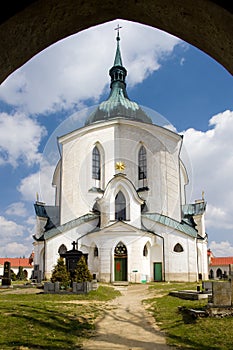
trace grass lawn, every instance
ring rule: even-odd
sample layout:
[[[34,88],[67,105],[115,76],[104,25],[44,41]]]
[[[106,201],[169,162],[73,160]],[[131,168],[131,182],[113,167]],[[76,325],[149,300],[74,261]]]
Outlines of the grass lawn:
[[[179,349],[190,349],[195,350],[199,349],[204,350],[229,350],[233,349],[233,317],[217,318],[200,318],[194,319],[179,311],[178,306],[184,306],[188,308],[202,309],[207,304],[207,300],[203,301],[191,301],[169,296],[168,293],[173,290],[178,290],[191,289],[196,290],[197,283],[156,283],[150,285],[150,290],[155,292],[155,297],[146,301],[156,320],[162,331],[165,331],[168,344],[175,346]]]
[[[47,350],[80,349],[83,339],[90,336],[94,326],[94,321],[99,314],[103,305],[99,302],[109,300],[114,298],[121,293],[112,288],[105,286],[99,286],[98,291],[92,291],[87,295],[67,295],[45,294],[8,294],[2,289],[0,295],[0,349],[25,350],[40,349]]]

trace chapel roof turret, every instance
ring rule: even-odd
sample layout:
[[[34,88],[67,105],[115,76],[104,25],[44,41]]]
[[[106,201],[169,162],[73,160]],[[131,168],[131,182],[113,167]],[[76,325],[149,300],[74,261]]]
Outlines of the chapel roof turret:
[[[122,60],[119,42],[120,42],[119,29],[120,28],[118,25],[117,32],[117,38],[116,36],[117,46],[113,67],[108,71],[111,78],[110,90],[111,88],[110,94],[107,100],[102,102],[97,108],[87,119],[85,124],[88,125],[93,123],[98,122],[106,121],[110,119],[121,118],[133,120],[142,122],[147,123],[152,123],[151,119],[136,102],[131,101],[128,96],[126,89],[126,84],[125,80],[127,73],[127,71],[123,65]]]

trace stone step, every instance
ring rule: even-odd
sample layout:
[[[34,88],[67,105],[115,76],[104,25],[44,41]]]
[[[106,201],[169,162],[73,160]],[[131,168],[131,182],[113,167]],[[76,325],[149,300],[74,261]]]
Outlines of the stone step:
[[[129,284],[129,282],[127,281],[116,281],[112,282],[112,285],[115,286],[128,286]]]

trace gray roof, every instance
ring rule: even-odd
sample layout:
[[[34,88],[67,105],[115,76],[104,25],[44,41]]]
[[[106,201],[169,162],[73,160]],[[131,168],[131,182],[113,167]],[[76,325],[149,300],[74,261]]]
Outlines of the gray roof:
[[[74,228],[78,226],[83,223],[99,218],[99,215],[97,214],[88,213],[80,217],[66,223],[57,227],[55,227],[49,230],[44,233],[44,238],[47,239],[52,238],[52,237],[57,235],[58,234]]]
[[[145,213],[142,215],[142,219],[144,217],[149,219],[157,223],[159,223],[172,228],[179,231],[184,233],[188,235],[196,238],[198,234],[197,230],[193,227],[182,221],[180,222],[168,217],[167,216],[156,213]]]
[[[36,202],[34,205],[35,211],[37,216],[46,218],[48,219],[45,228],[46,230],[59,225],[59,207],[57,206],[50,206],[43,204],[45,203]]]
[[[184,216],[190,215],[194,215],[203,214],[205,212],[206,208],[206,202],[204,201],[200,201],[202,202],[199,202],[191,204],[187,204],[182,206],[182,212]]]

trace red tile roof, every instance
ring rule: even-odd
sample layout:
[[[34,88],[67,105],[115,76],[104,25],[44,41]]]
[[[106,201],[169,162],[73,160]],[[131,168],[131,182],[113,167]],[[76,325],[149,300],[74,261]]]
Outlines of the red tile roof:
[[[7,261],[11,263],[11,267],[14,268],[12,267],[17,267],[21,266],[26,268],[27,267],[32,267],[32,263],[29,260],[29,258],[0,258],[0,265],[4,265],[4,262]]]
[[[211,257],[210,266],[221,266],[226,265],[233,264],[233,257]]]

